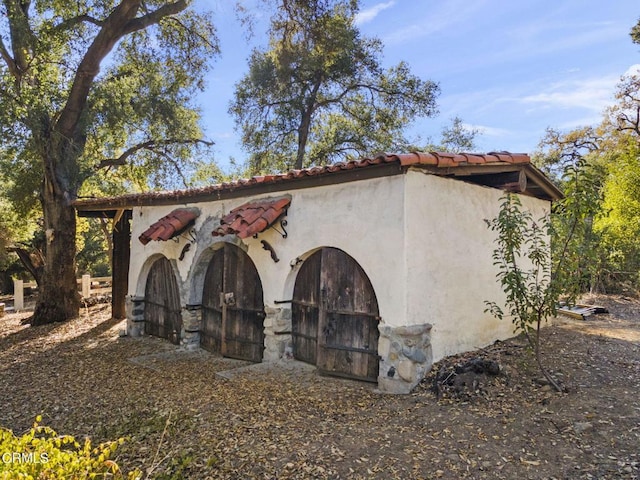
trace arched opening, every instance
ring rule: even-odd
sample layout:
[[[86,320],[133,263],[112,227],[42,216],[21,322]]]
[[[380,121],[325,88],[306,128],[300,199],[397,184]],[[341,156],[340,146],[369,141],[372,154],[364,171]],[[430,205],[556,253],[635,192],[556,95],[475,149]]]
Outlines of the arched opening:
[[[148,274],[145,287],[144,316],[145,333],[167,339],[175,344],[180,344],[182,323],[179,289],[170,261],[165,257],[161,257],[152,264]]]
[[[378,329],[379,317],[378,303],[370,280],[357,262],[342,250],[325,247],[312,254],[302,265],[295,282],[292,306],[292,331],[294,358],[316,365],[322,373],[376,382],[378,378],[379,367],[378,346],[379,333]]]
[[[215,251],[210,261],[205,275],[202,300],[202,329],[199,342],[203,348],[229,357],[258,362],[262,360],[264,348],[264,312],[262,284],[254,264],[248,255],[237,246],[225,242],[222,248]]]

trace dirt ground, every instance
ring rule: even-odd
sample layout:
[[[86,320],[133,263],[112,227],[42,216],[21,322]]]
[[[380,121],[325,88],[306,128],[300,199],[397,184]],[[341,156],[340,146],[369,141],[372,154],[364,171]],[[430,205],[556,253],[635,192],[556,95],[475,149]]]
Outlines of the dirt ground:
[[[382,395],[370,384],[319,376],[311,366],[287,361],[274,366],[256,365],[218,357],[201,351],[185,352],[159,339],[118,337],[124,323],[109,319],[109,307],[101,304],[83,312],[82,318],[68,323],[32,328],[19,323],[27,314],[10,314],[0,319],[0,425],[19,433],[27,430],[38,413],[59,433],[90,437],[96,442],[128,436],[116,459],[124,470],[139,466],[149,478],[166,479],[248,478],[271,479],[309,478],[378,479],[482,478],[493,479],[640,479],[640,302],[624,297],[598,297],[586,299],[608,307],[611,313],[594,316],[585,321],[560,319],[543,331],[544,360],[550,371],[568,388],[568,393],[557,394],[543,381],[521,339],[498,343],[485,349],[440,362],[414,393],[404,396]],[[433,390],[436,374],[455,371],[454,367],[475,358],[500,364],[499,376],[473,375],[470,381]]]

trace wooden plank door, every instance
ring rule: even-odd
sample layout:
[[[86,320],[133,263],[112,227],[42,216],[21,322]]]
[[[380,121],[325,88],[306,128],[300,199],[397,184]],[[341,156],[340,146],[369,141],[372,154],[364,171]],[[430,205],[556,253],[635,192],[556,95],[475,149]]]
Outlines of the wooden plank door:
[[[144,311],[145,333],[167,339],[175,344],[179,344],[182,324],[179,291],[176,279],[171,264],[167,258],[162,257],[151,266],[145,288],[145,306]]]
[[[205,349],[214,352],[221,353],[222,337],[222,316],[223,310],[220,295],[223,290],[224,254],[224,249],[220,249],[215,251],[213,256],[209,264],[205,275],[203,296],[202,301],[202,328],[200,334],[200,345]]]
[[[377,300],[372,286],[364,271],[357,262],[343,251],[333,248],[324,248],[322,252],[322,261],[320,282],[321,302],[321,311],[318,329],[319,333],[317,366],[322,371],[329,374],[371,381],[377,381],[379,366],[379,359],[377,351],[379,335],[378,327],[379,317]]]
[[[322,251],[320,250],[313,254],[303,263],[297,276],[294,288],[292,307],[292,338],[294,358],[307,363],[315,365],[317,361],[317,342],[320,308],[320,275]]]
[[[377,350],[379,335],[378,327],[379,317],[377,300],[371,283],[363,270],[354,259],[341,250],[333,248],[323,248],[307,259],[301,268],[295,283],[292,310],[292,325],[294,357],[317,366],[322,373],[376,382],[378,377],[379,361]]]
[[[264,318],[263,293],[260,279],[254,264],[248,255],[238,247],[226,243],[225,248],[224,283],[225,307],[224,330],[222,352],[225,356],[257,362],[262,360],[264,348]]]
[[[262,360],[264,345],[264,316],[263,293],[260,279],[254,264],[245,252],[232,244],[227,244],[215,252],[207,270],[203,295],[203,328],[201,334],[201,345],[206,349],[220,353],[225,356],[257,362]]]

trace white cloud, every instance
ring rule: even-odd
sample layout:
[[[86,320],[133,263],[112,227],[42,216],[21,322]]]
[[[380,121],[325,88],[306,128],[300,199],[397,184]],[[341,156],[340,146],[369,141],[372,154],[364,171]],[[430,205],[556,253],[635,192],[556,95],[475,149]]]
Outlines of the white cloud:
[[[527,104],[536,105],[542,108],[561,108],[565,109],[578,108],[599,112],[612,103],[615,87],[620,78],[613,76],[604,76],[604,77],[585,79],[566,81],[550,85],[545,89],[539,93],[522,97],[521,102]]]
[[[629,76],[640,75],[640,64],[633,64],[624,74],[624,76]]]
[[[416,13],[422,18],[415,18],[414,23],[408,24],[402,28],[382,37],[383,42],[387,45],[400,44],[412,41],[444,31],[448,29],[453,25],[463,25],[481,10],[486,2],[477,0],[473,2],[466,0],[448,0],[445,2],[437,2],[429,6],[429,10],[425,13]]]
[[[392,0],[387,2],[377,4],[373,6],[358,13],[355,17],[354,23],[358,26],[369,22],[373,20],[379,13],[389,8],[390,8],[396,4],[396,0]]]

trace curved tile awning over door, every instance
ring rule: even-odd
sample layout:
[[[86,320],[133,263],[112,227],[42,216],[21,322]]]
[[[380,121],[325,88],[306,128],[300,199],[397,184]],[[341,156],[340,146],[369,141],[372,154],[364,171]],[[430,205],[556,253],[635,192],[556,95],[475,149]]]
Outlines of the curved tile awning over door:
[[[290,196],[260,200],[246,203],[232,210],[221,219],[220,226],[212,232],[212,236],[222,236],[231,234],[235,234],[241,239],[247,238],[262,232],[271,226],[280,218],[285,215],[288,208],[291,202]]]
[[[162,241],[166,241],[179,235],[192,225],[194,224],[195,220],[199,215],[199,209],[195,208],[180,208],[174,210],[170,213],[153,224],[144,232],[139,236],[139,240],[144,246],[153,240]]]

